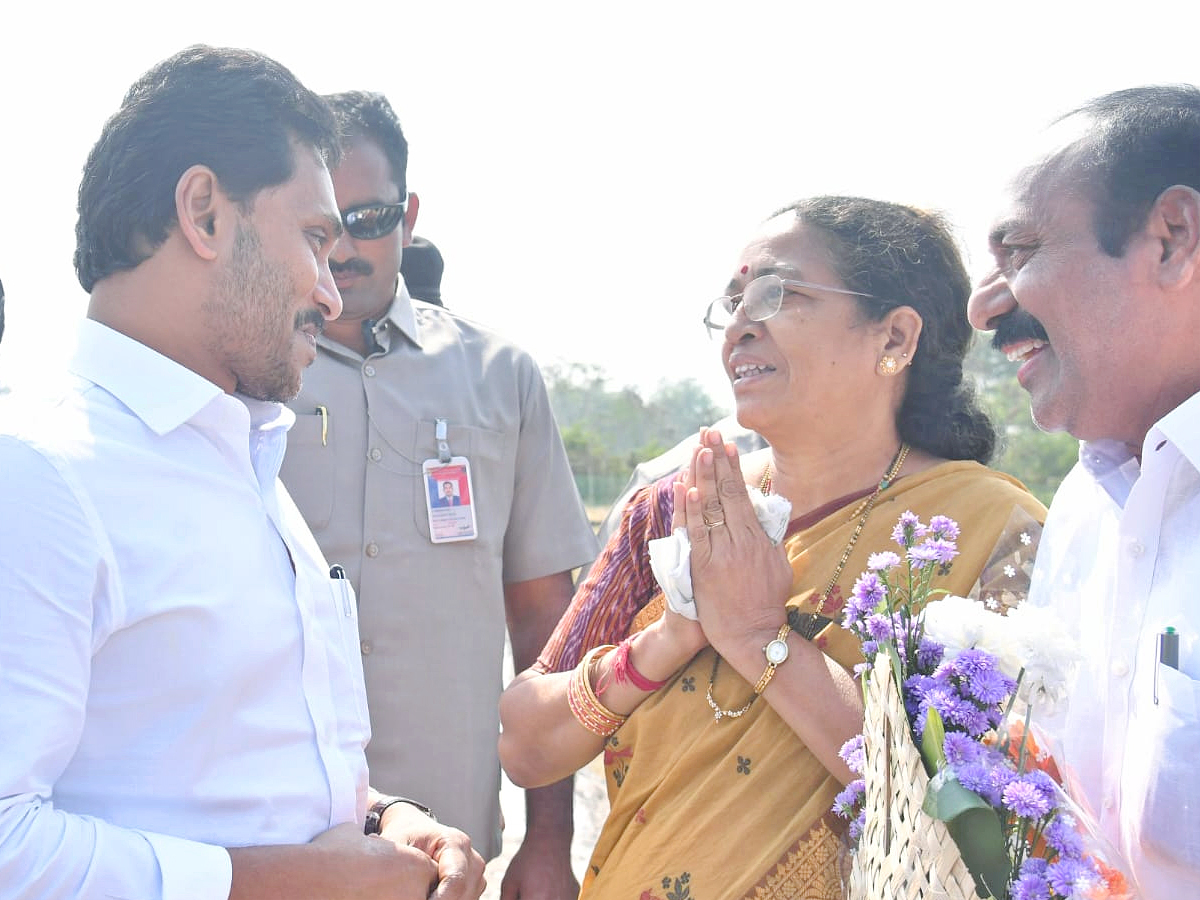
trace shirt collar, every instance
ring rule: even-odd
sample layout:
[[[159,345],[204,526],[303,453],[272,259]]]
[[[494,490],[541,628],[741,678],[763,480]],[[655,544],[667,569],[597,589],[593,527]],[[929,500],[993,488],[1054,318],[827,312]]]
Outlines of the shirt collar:
[[[1079,460],[1082,467],[1109,495],[1118,506],[1123,508],[1130,492],[1140,473],[1139,461],[1122,441],[1109,439],[1081,442],[1079,449]]]
[[[394,300],[388,311],[383,318],[391,323],[410,341],[420,350],[422,346],[420,331],[416,317],[413,302],[402,279],[400,279]]]
[[[402,279],[399,279],[398,288],[392,304],[372,328],[374,340],[379,348],[378,352],[386,353],[390,351],[392,337],[388,327],[389,323],[418,349],[422,349],[420,328],[416,318],[413,300],[407,291]],[[324,349],[340,357],[357,360],[364,359],[359,354],[322,333],[318,337],[318,344]],[[369,351],[367,356],[374,355]]]
[[[1169,441],[1196,468],[1200,471],[1200,392],[1185,401],[1165,416],[1148,432],[1143,450],[1143,460],[1149,455],[1158,451],[1164,441]]]
[[[1130,451],[1127,445],[1117,440],[1105,439],[1080,443],[1080,464],[1122,509],[1130,491],[1140,475],[1142,464]],[[1200,471],[1200,394],[1196,394],[1167,414],[1150,429],[1143,443],[1141,461],[1148,461],[1167,443],[1171,444]]]
[[[294,414],[280,403],[258,400],[239,394],[229,395],[216,384],[132,338],[92,319],[85,319],[80,326],[78,343],[69,368],[72,373],[97,385],[112,395],[158,435],[164,435],[192,419],[216,399],[230,396],[246,407],[252,431],[284,434],[296,420]]]
[[[115,397],[157,434],[164,435],[183,424],[224,392],[219,386],[134,339],[95,320],[85,319],[80,326],[78,342],[69,367],[72,373],[97,385]]]

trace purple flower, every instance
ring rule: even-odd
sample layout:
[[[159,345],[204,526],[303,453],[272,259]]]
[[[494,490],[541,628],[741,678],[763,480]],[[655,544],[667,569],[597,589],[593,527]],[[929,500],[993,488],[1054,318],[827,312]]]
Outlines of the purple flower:
[[[1055,892],[1065,897],[1084,896],[1086,891],[1098,883],[1099,877],[1092,865],[1080,859],[1072,858],[1061,858],[1049,865],[1047,872],[1047,880]]]
[[[1001,672],[993,670],[985,670],[977,673],[972,677],[966,679],[965,687],[970,696],[982,703],[990,706],[999,704],[1006,700],[1015,688],[1015,683]]]
[[[1049,861],[1040,856],[1029,856],[1023,863],[1020,869],[1020,874],[1033,874],[1044,878],[1049,865]]]
[[[1064,857],[1077,857],[1082,854],[1084,847],[1082,838],[1076,829],[1076,822],[1073,816],[1064,812],[1060,812],[1045,829],[1044,834],[1047,843],[1056,850]]]
[[[929,638],[922,636],[917,646],[917,670],[923,672],[933,672],[941,662],[944,655],[945,649],[941,644]]]
[[[1043,772],[1035,771],[1012,781],[1003,789],[1002,798],[1004,806],[1020,817],[1036,821],[1049,814],[1053,807],[1053,789],[1049,788],[1039,779],[1033,776],[1041,775],[1048,778]]]
[[[891,617],[872,612],[867,617],[864,631],[877,641],[885,641],[893,638],[895,631],[894,624]]]
[[[969,762],[958,767],[955,772],[960,783],[969,790],[982,795],[991,788],[990,769],[986,764],[978,762]]]
[[[925,541],[921,546],[934,554],[934,559],[939,563],[943,565],[947,565],[959,554],[955,543],[950,540],[932,538]]]
[[[1050,887],[1044,875],[1034,872],[1026,872],[1026,866],[1022,866],[1021,873],[1013,881],[1010,887],[1011,900],[1051,900]],[[1032,858],[1025,863],[1033,862]]]
[[[911,511],[905,511],[899,518],[897,525],[893,528],[892,539],[903,548],[909,548],[918,540],[925,536],[927,529],[920,521],[918,516]]]
[[[931,547],[926,543],[909,548],[906,555],[915,568],[922,569],[939,561],[937,549]]]
[[[982,745],[969,736],[960,732],[949,732],[945,734],[944,750],[947,760],[951,767],[956,769],[961,766],[977,762],[981,756]]]
[[[832,811],[840,817],[849,820],[856,816],[858,807],[863,801],[865,794],[865,782],[861,779],[855,779],[846,786],[835,798]]]
[[[856,581],[852,589],[850,598],[846,604],[844,614],[843,627],[853,630],[856,625],[860,625],[867,615],[875,611],[885,597],[885,588],[884,584],[875,573],[864,573]]]
[[[850,824],[848,832],[849,838],[852,842],[858,841],[862,834],[865,827],[865,822],[866,818],[864,809],[859,814]]]
[[[839,756],[853,773],[862,775],[865,767],[865,742],[863,734],[859,734],[847,741],[839,751]]]
[[[871,554],[868,558],[867,565],[867,569],[873,572],[881,572],[889,570],[899,565],[900,561],[900,557],[895,553],[890,551],[884,551]]]
[[[950,541],[957,540],[960,533],[959,527],[956,521],[945,516],[938,515],[931,518],[929,525],[929,530],[936,538],[943,538]]]

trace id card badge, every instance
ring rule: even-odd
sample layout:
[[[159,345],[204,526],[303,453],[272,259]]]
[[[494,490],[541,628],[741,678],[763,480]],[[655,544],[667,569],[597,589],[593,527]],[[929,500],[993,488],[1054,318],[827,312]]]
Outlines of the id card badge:
[[[428,458],[422,465],[431,542],[438,543],[474,540],[477,536],[477,530],[469,461],[465,457],[453,456],[446,461]]]

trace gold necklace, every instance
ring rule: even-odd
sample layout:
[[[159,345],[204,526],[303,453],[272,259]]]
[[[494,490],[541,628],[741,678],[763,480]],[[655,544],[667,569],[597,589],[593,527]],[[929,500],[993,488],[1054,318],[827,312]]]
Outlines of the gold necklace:
[[[853,551],[878,498],[893,482],[905,461],[910,449],[908,443],[902,442],[890,465],[869,497],[857,506],[850,518],[861,516],[824,591],[819,597],[816,613],[801,613],[791,608],[788,613],[789,624],[805,639],[811,641],[821,627],[820,623],[828,620],[821,616],[829,596],[836,585]],[[722,717],[737,718],[746,713],[757,698],[757,694],[752,695],[745,705],[737,710],[726,710],[718,706],[712,696],[721,658],[718,653],[715,658],[705,697],[718,722]],[[772,488],[771,466],[769,460],[759,484],[760,491],[766,495]]]

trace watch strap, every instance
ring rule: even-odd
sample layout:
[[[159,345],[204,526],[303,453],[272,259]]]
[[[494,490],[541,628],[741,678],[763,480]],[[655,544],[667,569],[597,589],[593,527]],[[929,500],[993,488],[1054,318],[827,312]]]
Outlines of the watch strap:
[[[399,803],[403,803],[415,807],[435,822],[437,822],[437,818],[429,807],[409,798],[384,796],[371,805],[366,814],[364,826],[364,834],[369,835],[377,834],[381,832],[383,814],[391,806]]]
[[[786,659],[786,657],[778,663],[771,661],[768,657],[766,669],[754,687],[753,691],[755,696],[762,694],[773,677],[778,666],[782,664]],[[771,643],[775,641],[781,641],[786,642],[786,639],[792,630],[791,625],[785,622],[780,628],[775,639]],[[766,653],[766,647],[764,647],[764,653]]]

